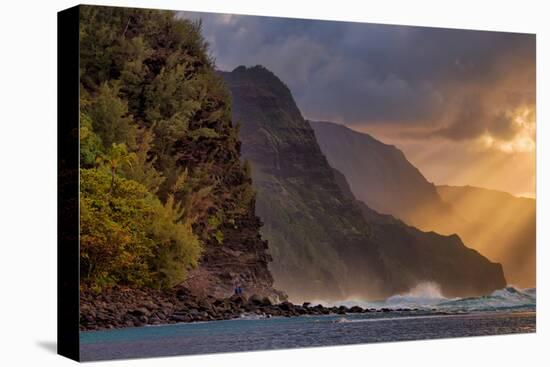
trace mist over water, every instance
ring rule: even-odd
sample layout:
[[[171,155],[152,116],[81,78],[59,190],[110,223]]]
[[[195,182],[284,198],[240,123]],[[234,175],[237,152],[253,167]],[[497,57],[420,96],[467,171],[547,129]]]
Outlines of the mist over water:
[[[511,286],[495,291],[490,295],[478,297],[456,298],[447,298],[442,295],[439,285],[433,282],[422,282],[407,292],[391,296],[384,300],[374,301],[369,301],[357,299],[349,299],[338,302],[318,300],[313,301],[311,305],[321,304],[327,306],[338,306],[343,305],[348,307],[357,306],[365,308],[389,308],[393,309],[402,308],[413,308],[434,310],[449,312],[471,312],[494,311],[536,311],[536,288],[519,289]]]

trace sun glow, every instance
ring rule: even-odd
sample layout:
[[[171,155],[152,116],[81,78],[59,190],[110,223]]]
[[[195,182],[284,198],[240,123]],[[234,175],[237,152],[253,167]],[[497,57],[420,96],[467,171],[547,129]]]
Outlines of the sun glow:
[[[529,287],[534,286],[533,282],[535,269],[534,265],[535,253],[535,218],[536,214],[535,201],[514,199],[495,192],[480,192],[471,189],[451,191],[439,190],[438,192],[445,201],[452,204],[456,214],[469,219],[454,229],[467,246],[475,249],[491,260],[503,264],[506,279],[522,287]],[[523,243],[522,247],[514,246],[518,243]],[[438,218],[431,219],[427,218],[427,222],[433,221]],[[480,231],[480,223],[483,229]]]
[[[507,153],[527,153],[535,151],[536,141],[535,135],[536,129],[534,110],[533,108],[522,107],[512,112],[512,120],[518,130],[512,140],[503,140],[499,139],[488,132],[482,135],[478,140],[479,144],[486,149],[495,149]]]

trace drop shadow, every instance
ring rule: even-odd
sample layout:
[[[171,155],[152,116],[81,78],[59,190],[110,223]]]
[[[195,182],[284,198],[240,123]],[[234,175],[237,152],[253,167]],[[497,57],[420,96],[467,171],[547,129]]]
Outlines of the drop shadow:
[[[40,347],[51,353],[57,354],[57,342],[55,341],[37,341],[36,344]]]

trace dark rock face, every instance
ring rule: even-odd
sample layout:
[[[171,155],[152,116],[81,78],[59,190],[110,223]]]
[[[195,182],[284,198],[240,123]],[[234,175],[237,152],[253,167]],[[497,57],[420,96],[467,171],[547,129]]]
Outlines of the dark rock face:
[[[268,264],[272,259],[267,250],[267,241],[263,240],[259,232],[262,223],[254,213],[253,205],[248,213],[239,218],[233,225],[225,225],[223,229],[224,241],[222,245],[215,243],[210,243],[205,249],[198,268],[190,272],[188,279],[181,285],[196,295],[202,297],[212,296],[218,298],[225,298],[233,295],[235,285],[240,285],[246,292],[257,294],[270,299],[275,302],[286,299],[286,294],[273,288],[273,278],[268,268]]]
[[[356,201],[362,210],[363,216],[368,222],[372,231],[373,240],[378,244],[385,262],[391,270],[392,277],[391,282],[402,290],[423,282],[434,282],[440,286],[443,295],[449,297],[464,297],[488,294],[497,289],[501,289],[506,286],[506,282],[501,264],[492,262],[474,250],[465,246],[460,237],[455,234],[449,236],[445,236],[432,232],[424,232],[406,224],[390,215],[379,214],[360,201]],[[334,170],[339,185],[347,197],[354,197],[345,178],[339,171]]]
[[[242,156],[251,162],[253,183],[257,191],[256,212],[265,223],[261,233],[269,241],[270,251],[274,259],[270,266],[278,288],[283,289],[295,300],[308,300],[313,298],[332,299],[342,299],[351,295],[368,294],[372,297],[380,297],[391,291],[385,281],[386,272],[375,244],[369,240],[369,229],[354,201],[343,196],[334,179],[333,172],[316,142],[314,132],[301,115],[287,87],[274,75],[261,66],[250,68],[239,67],[230,73],[222,73],[232,94],[233,104],[233,119],[241,124]]]

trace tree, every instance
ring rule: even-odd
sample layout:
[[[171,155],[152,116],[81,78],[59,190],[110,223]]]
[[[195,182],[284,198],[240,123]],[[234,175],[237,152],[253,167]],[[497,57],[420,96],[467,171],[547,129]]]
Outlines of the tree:
[[[182,282],[185,278],[188,267],[194,267],[198,264],[198,260],[202,248],[199,240],[192,230],[192,222],[186,214],[180,204],[175,202],[173,196],[169,196],[168,199],[164,205],[156,207],[154,220],[151,224],[150,228],[152,237],[156,239],[157,245],[151,267],[159,286],[164,287],[170,287]]]
[[[119,92],[120,88],[117,82],[111,83],[103,83],[99,89],[97,96],[93,99],[89,107],[85,111],[91,120],[94,132],[98,135],[105,148],[109,149],[113,144],[120,143],[124,143],[130,148],[135,147],[135,139],[136,127],[131,117],[128,113],[127,102],[119,97]]]
[[[121,166],[122,175],[127,178],[137,181],[146,187],[150,193],[156,194],[160,186],[165,180],[161,173],[156,170],[154,166],[157,158],[156,156],[150,154],[151,146],[154,134],[148,129],[142,129],[138,131],[137,138],[137,148],[130,157],[129,164]]]
[[[201,252],[200,242],[192,231],[191,222],[187,219],[180,205],[174,202],[172,196],[164,205],[141,184],[115,175],[115,185],[113,185],[111,175],[103,169],[81,169],[81,277],[97,290],[117,284],[157,287],[166,287],[174,285],[184,280],[188,268],[196,266]]]
[[[100,165],[106,167],[110,173],[111,177],[111,184],[109,190],[110,194],[112,192],[115,185],[115,181],[117,173],[121,168],[125,165],[131,166],[131,162],[135,160],[135,154],[129,154],[126,147],[124,143],[117,144],[113,143],[107,154],[103,155],[97,157],[96,162]]]
[[[92,167],[95,163],[98,157],[102,154],[103,146],[101,140],[94,131],[92,126],[92,122],[89,116],[85,113],[81,111],[80,118],[80,162],[81,166],[86,167]]]
[[[114,176],[117,184],[113,185],[110,173],[104,170],[96,169],[81,169],[80,176],[81,187],[80,206],[80,234],[81,278],[97,290],[116,284],[150,285],[153,281],[148,268],[148,260],[153,256],[155,244],[154,239],[147,236],[147,228],[154,218],[155,210],[155,198],[141,185],[136,182]]]

